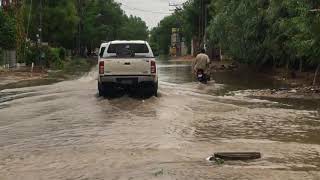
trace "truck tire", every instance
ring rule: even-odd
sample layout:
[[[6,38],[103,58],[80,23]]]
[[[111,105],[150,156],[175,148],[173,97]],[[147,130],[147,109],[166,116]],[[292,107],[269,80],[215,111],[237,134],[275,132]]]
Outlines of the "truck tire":
[[[152,94],[156,97],[158,97],[158,82],[154,84],[152,90]]]
[[[105,96],[105,90],[106,92],[105,87],[102,83],[101,83],[98,82],[98,90],[99,96]]]
[[[114,88],[113,84],[109,83],[98,83],[98,86],[99,96],[105,96],[103,97],[112,96],[114,92]]]

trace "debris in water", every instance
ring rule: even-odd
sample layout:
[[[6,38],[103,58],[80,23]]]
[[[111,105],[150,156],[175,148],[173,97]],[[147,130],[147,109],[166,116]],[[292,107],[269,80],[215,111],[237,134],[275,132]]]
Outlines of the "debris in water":
[[[238,160],[242,161],[249,160],[260,159],[261,157],[261,153],[257,152],[220,152],[218,153],[213,154],[215,155],[206,159],[209,161],[214,161],[218,164],[221,164],[225,162],[223,161],[230,161],[234,160],[234,161]]]
[[[287,92],[291,93],[297,93],[297,90],[295,89],[293,89]]]
[[[162,168],[161,170],[154,173],[155,176],[159,176],[164,174],[164,170]]]
[[[211,156],[207,158],[207,162],[208,161],[214,162],[213,161],[217,164],[220,165],[224,164],[225,161],[223,159],[217,158],[213,156]]]

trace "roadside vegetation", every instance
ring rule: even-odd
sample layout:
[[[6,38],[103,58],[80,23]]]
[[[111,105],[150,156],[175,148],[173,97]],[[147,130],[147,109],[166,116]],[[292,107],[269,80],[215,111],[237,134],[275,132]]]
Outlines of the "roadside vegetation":
[[[72,60],[70,56],[81,56],[85,57],[92,54],[100,45],[103,41],[107,41],[119,39],[125,39],[129,40],[136,39],[148,40],[148,29],[145,22],[141,18],[133,16],[127,16],[121,8],[121,5],[113,0],[57,0],[53,1],[35,0],[25,0],[18,3],[17,5],[13,4],[4,8],[0,8],[0,52],[3,50],[16,50],[17,54],[18,62],[25,63],[30,66],[33,62],[37,66],[53,69],[63,69],[65,64]],[[39,43],[40,39],[42,43]]]
[[[138,39],[147,40],[149,34],[147,25],[141,18],[133,16],[127,16],[121,8],[121,5],[113,0],[56,0],[52,1],[38,0],[23,0],[0,8],[0,89],[46,84],[72,78],[80,77],[84,73],[89,71],[97,62],[93,55],[102,42],[119,39],[134,40]],[[27,65],[20,68],[8,70],[1,68],[9,63],[9,59],[2,54],[11,51],[15,51],[18,63]],[[33,71],[32,69],[32,63],[34,66]]]
[[[95,59],[81,58],[73,58],[75,59],[70,59],[65,62],[63,68],[56,70],[49,71],[47,74],[48,78],[52,79],[56,79],[63,80],[76,78],[80,77],[85,73],[89,72],[96,64],[96,60]]]
[[[208,10],[208,15],[205,32],[207,38],[202,43],[210,47],[221,48],[223,54],[242,64],[246,64],[260,68],[286,68],[288,76],[291,72],[314,71],[313,85],[319,84],[317,77],[320,72],[320,2],[312,0],[310,1],[303,0],[299,1],[291,0],[278,1],[262,0],[216,0],[214,1],[203,1],[207,4]],[[160,53],[169,54],[171,27],[180,27],[182,35],[186,40],[190,44],[192,38],[201,36],[201,26],[203,22],[199,21],[201,15],[200,6],[201,0],[189,0],[184,4],[182,9],[178,9],[173,15],[166,17],[160,22],[158,26],[151,31],[151,43]]]
[[[58,69],[45,70],[40,68],[35,68],[33,72],[30,71],[30,67],[28,67],[16,70],[6,71],[0,71],[0,90],[7,89],[16,88],[27,87],[31,86],[46,85],[66,80],[76,79],[82,76],[88,72],[94,67],[96,63],[95,59],[89,58],[72,58],[74,59],[69,59],[65,61],[63,65]]]

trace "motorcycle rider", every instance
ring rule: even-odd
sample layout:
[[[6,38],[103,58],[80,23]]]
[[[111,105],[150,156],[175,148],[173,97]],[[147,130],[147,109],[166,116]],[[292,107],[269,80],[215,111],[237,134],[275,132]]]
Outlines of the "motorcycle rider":
[[[210,73],[208,71],[209,67],[210,59],[206,53],[205,49],[203,48],[202,48],[200,53],[196,56],[194,63],[194,71],[196,75],[198,72],[198,71],[202,70],[204,74],[206,79],[208,80],[209,78],[208,74]]]

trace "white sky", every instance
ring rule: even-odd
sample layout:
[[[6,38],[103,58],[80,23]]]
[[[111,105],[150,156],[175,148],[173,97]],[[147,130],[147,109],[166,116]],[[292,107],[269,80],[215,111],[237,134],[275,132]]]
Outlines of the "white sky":
[[[151,28],[157,26],[158,23],[166,16],[171,14],[172,12],[168,10],[173,9],[173,7],[169,7],[169,2],[172,3],[182,3],[186,1],[187,0],[116,0],[116,2],[123,3],[122,7],[128,15],[134,15],[140,17],[146,22],[148,27]]]

